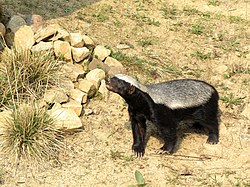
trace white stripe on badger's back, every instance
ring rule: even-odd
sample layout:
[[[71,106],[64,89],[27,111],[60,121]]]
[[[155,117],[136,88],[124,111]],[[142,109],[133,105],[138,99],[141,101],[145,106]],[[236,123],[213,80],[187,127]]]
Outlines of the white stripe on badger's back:
[[[140,83],[135,79],[127,75],[123,74],[118,74],[114,76],[121,80],[125,80],[124,81],[131,84],[136,87],[142,91],[147,93],[148,91],[147,87]]]
[[[184,79],[182,80],[175,80],[163,83],[148,85],[146,85],[148,89],[148,93],[155,103],[162,104],[166,105],[167,106],[172,109],[195,107],[203,104],[207,102],[211,97],[212,93],[216,92],[215,91],[213,87],[208,84],[204,82],[195,80]]]

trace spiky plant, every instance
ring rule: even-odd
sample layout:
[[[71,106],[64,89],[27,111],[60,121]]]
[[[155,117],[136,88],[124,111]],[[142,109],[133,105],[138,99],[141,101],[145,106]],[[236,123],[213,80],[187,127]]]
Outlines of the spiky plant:
[[[45,161],[51,159],[57,159],[58,152],[63,148],[63,141],[62,134],[56,129],[54,125],[54,121],[47,112],[46,108],[40,108],[34,104],[22,104],[15,107],[10,116],[6,120],[6,124],[0,136],[0,145],[1,151],[7,154],[17,162],[19,162],[24,159],[31,161]]]
[[[19,101],[23,99],[30,98],[35,98],[37,99],[43,95],[47,87],[57,83],[58,77],[58,71],[60,67],[60,63],[54,57],[51,53],[47,52],[32,53],[29,51],[18,51],[14,49],[6,49],[1,56],[0,63],[0,85],[1,89],[0,94],[0,107],[7,104],[11,101]]]

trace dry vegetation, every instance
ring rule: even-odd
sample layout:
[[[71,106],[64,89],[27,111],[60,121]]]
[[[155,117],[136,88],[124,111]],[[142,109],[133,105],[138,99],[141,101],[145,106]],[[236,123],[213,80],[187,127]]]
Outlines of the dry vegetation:
[[[250,121],[240,114],[250,102],[249,90],[250,84],[250,16],[249,1],[199,0],[188,1],[134,0],[104,0],[96,3],[92,2],[86,6],[84,1],[50,1],[49,5],[36,1],[7,1],[12,12],[31,13],[38,13],[48,19],[50,23],[58,23],[69,31],[86,33],[99,44],[105,45],[112,49],[112,56],[121,61],[127,69],[129,74],[138,77],[143,83],[156,82],[178,78],[196,78],[204,80],[214,85],[220,93],[221,122],[220,141],[219,145],[209,145],[205,143],[206,135],[194,133],[194,130],[187,128],[180,128],[179,137],[176,154],[161,156],[155,153],[162,143],[157,136],[151,136],[148,141],[145,156],[141,159],[135,158],[131,152],[131,131],[126,123],[128,120],[127,107],[123,100],[113,93],[105,100],[98,98],[93,99],[86,107],[95,110],[94,115],[82,117],[85,132],[66,137],[67,150],[61,153],[59,159],[61,164],[45,170],[36,170],[29,168],[15,172],[14,174],[3,154],[0,161],[2,170],[0,174],[1,182],[7,186],[21,185],[28,186],[123,186],[136,185],[139,180],[141,186],[167,186],[250,186]],[[120,43],[124,43],[132,47],[129,49],[120,51],[115,47]],[[136,170],[141,172],[145,180],[135,179],[134,174]],[[48,6],[53,9],[43,8]]]

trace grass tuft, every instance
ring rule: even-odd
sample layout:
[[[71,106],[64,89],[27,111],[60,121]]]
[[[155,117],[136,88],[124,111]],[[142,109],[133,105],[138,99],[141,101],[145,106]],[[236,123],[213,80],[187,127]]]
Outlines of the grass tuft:
[[[3,53],[1,57],[0,66],[0,88],[1,86],[0,95],[0,106],[12,104],[9,102],[19,101],[23,99],[32,98],[37,99],[42,96],[48,87],[57,83],[58,77],[58,72],[60,65],[58,61],[54,57],[51,53],[46,52],[40,53],[30,53],[29,51],[23,52],[19,52],[15,49],[9,50],[6,49]]]
[[[230,107],[232,109],[234,109],[234,106],[238,106],[243,104],[244,103],[244,99],[247,97],[238,97],[234,95],[231,92],[229,95],[225,95],[220,97],[220,100],[225,104],[227,108]]]
[[[52,159],[57,159],[57,154],[63,147],[62,139],[62,135],[54,126],[54,121],[47,112],[46,108],[40,108],[34,104],[22,104],[18,105],[13,109],[10,115],[6,120],[6,126],[4,127],[0,137],[1,141],[0,146],[1,151],[9,155],[9,158],[17,162],[24,160],[33,161],[44,161]]]

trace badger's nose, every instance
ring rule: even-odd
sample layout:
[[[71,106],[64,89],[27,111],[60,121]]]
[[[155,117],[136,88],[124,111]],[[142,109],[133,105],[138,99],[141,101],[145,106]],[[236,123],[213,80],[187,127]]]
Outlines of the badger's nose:
[[[110,82],[110,78],[108,77],[105,78],[105,83],[109,83]]]

